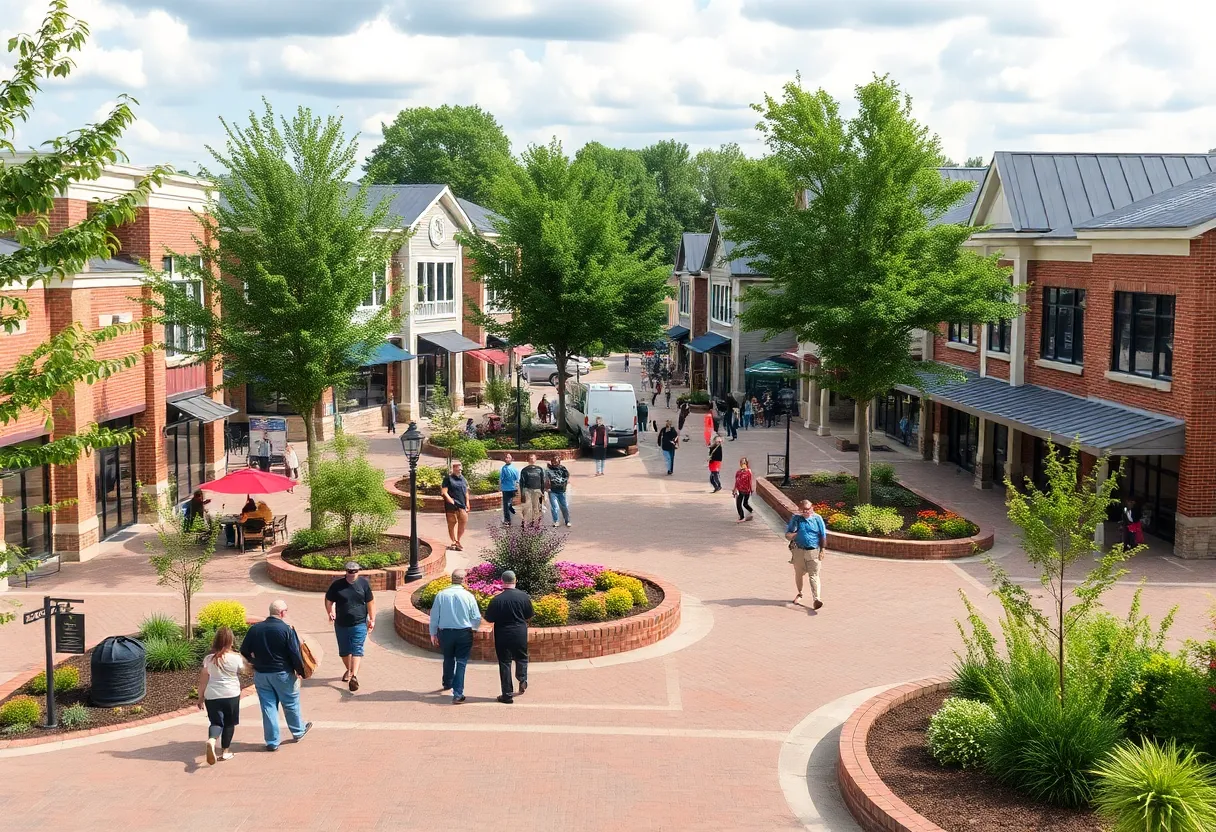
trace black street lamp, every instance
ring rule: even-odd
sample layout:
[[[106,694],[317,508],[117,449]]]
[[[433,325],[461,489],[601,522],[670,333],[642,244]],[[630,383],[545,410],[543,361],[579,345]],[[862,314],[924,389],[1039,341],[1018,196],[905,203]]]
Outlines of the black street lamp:
[[[416,470],[423,443],[423,435],[418,430],[415,422],[411,421],[407,430],[400,438],[403,450],[410,462],[410,563],[405,575],[405,582],[417,580],[424,576],[418,562],[418,555]]]
[[[786,420],[785,455],[785,469],[782,487],[787,487],[791,485],[790,474],[790,426],[793,413],[796,394],[792,388],[784,387],[778,391],[779,400],[785,410]]]
[[[522,384],[523,372],[521,366],[517,366],[516,371],[517,379],[516,424],[516,434],[517,450],[522,450]]]

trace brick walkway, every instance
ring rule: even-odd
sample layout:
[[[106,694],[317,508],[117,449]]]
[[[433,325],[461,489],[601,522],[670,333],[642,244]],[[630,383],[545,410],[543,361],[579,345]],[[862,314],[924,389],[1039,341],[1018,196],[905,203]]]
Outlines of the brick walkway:
[[[957,646],[958,589],[981,601],[983,564],[902,563],[831,554],[824,567],[825,606],[818,614],[790,605],[792,577],[771,511],[758,522],[737,525],[729,492],[710,495],[698,430],[677,459],[675,477],[664,477],[653,433],[644,434],[640,456],[609,460],[607,477],[593,478],[589,459],[572,463],[572,532],[564,557],[654,572],[670,579],[712,615],[712,630],[694,643],[664,656],[579,669],[535,668],[529,693],[510,708],[496,704],[497,669],[483,664],[469,669],[470,704],[456,709],[438,694],[438,664],[405,648],[392,632],[390,599],[382,594],[377,628],[355,696],[345,691],[319,596],[290,593],[267,583],[259,555],[222,554],[209,566],[203,600],[236,597],[257,613],[276,597],[288,598],[292,620],[327,647],[318,675],[304,685],[304,714],[317,725],[304,742],[264,754],[257,707],[245,707],[232,763],[199,767],[205,730],[200,719],[94,743],[0,755],[0,815],[12,829],[249,830],[276,828],[343,830],[477,828],[507,823],[524,828],[776,830],[801,828],[780,790],[777,763],[783,740],[808,713],[856,690],[947,672]],[[108,547],[104,556],[0,597],[32,607],[49,591],[85,598],[90,638],[130,630],[152,609],[179,614],[177,598],[157,584],[145,557],[144,535]],[[1154,553],[1135,563],[1133,578],[1148,577],[1144,606],[1156,616],[1175,603],[1183,605],[1175,637],[1202,636],[1216,564],[1172,561]],[[897,453],[885,454],[904,478],[998,530],[996,554],[1014,575],[1032,577],[1012,545],[999,494],[972,490],[969,478]],[[0,680],[40,662],[41,627],[0,627]],[[796,428],[791,446],[795,471],[852,467],[856,454],[839,454],[827,441]],[[784,446],[784,431],[759,429],[727,445],[727,470],[742,453],[758,462]],[[371,437],[376,462],[393,474],[406,468],[395,437]],[[304,491],[270,498],[277,511],[289,510],[293,529],[303,522]],[[476,515],[466,553],[476,557],[494,515]],[[421,534],[443,539],[442,518],[420,514]],[[1112,594],[1111,607],[1123,612],[1132,589],[1130,578]]]

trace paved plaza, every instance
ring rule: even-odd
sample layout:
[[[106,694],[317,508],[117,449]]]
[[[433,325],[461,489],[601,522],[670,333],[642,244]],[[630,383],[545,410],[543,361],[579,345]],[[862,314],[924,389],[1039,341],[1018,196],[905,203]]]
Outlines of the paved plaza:
[[[239,556],[223,550],[210,565],[200,601],[234,597],[259,616],[275,597],[288,600],[289,618],[326,648],[316,677],[304,683],[303,714],[316,725],[303,742],[263,754],[256,700],[246,699],[231,761],[211,768],[201,760],[206,719],[200,715],[57,744],[0,750],[0,817],[6,830],[412,830],[505,828],[603,830],[760,830],[853,828],[833,790],[834,729],[867,690],[949,671],[957,639],[961,588],[991,617],[997,610],[985,590],[986,567],[976,559],[952,563],[895,562],[830,553],[823,567],[825,607],[817,613],[789,603],[795,590],[778,519],[761,504],[757,523],[736,524],[728,477],[739,455],[748,455],[762,472],[766,454],[783,449],[784,430],[755,429],[726,444],[725,492],[710,495],[699,423],[689,426],[693,441],[677,455],[675,477],[665,477],[654,434],[645,432],[639,456],[609,459],[606,477],[593,478],[590,459],[572,462],[572,529],[563,557],[644,571],[665,577],[684,591],[684,624],[674,636],[643,651],[557,666],[533,665],[530,691],[510,708],[496,703],[497,667],[470,666],[467,706],[455,707],[439,691],[439,663],[402,642],[393,632],[391,600],[384,593],[356,695],[346,691],[320,595],[288,591],[268,582],[259,552]],[[147,529],[138,527],[127,540],[106,543],[101,557],[0,595],[29,609],[47,592],[84,599],[90,640],[130,631],[152,610],[181,615],[177,597],[157,585],[146,554]],[[1216,581],[1216,562],[1176,560],[1165,550],[1138,557],[1131,575],[1107,597],[1113,612],[1125,612],[1137,580],[1145,578],[1144,607],[1156,620],[1173,604],[1181,605],[1174,640],[1203,635]],[[997,532],[996,556],[1016,578],[1034,577],[1016,550],[1000,493],[975,491],[968,476],[894,450],[874,460],[895,463],[901,478]],[[41,662],[42,628],[15,623],[0,628],[0,682]],[[795,471],[853,468],[857,458],[795,424],[792,451]],[[374,461],[392,474],[407,469],[396,437],[370,435]],[[293,529],[307,523],[305,489],[269,498],[277,513],[287,509]],[[475,514],[463,557],[474,562],[498,513]],[[419,515],[422,536],[444,541],[442,516]],[[619,357],[592,380],[623,379]],[[675,415],[660,407],[653,419]],[[397,530],[409,528],[403,512]]]

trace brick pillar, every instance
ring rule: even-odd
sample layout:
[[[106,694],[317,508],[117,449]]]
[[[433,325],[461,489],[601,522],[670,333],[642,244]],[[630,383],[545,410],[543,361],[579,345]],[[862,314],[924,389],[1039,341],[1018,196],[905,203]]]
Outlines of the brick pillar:
[[[71,502],[54,511],[52,519],[53,550],[67,561],[84,561],[93,557],[99,552],[99,522],[96,514],[95,457],[92,453],[83,455],[73,464],[51,466],[51,497],[54,503]],[[54,423],[52,439],[57,440],[85,430],[94,422],[93,392],[87,382],[78,382],[73,388],[57,394],[53,397]],[[59,332],[76,322],[88,321],[91,316],[91,292],[86,289],[47,289],[46,304],[50,332]]]
[[[157,520],[156,511],[148,506],[148,501],[156,501],[169,493],[169,476],[164,431],[166,423],[166,357],[163,350],[157,349],[143,356],[145,410],[134,416],[134,425],[144,431],[136,441],[135,450],[136,475],[140,490],[136,501],[139,522],[151,523]],[[164,343],[163,324],[144,323],[143,344]],[[142,290],[146,298],[151,290],[147,288]]]

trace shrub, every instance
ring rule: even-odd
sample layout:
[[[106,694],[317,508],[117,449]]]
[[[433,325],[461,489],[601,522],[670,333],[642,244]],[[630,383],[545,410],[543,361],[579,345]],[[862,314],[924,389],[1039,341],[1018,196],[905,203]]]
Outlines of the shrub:
[[[942,765],[956,765],[966,769],[981,766],[987,754],[988,743],[996,723],[996,718],[990,706],[986,703],[963,698],[951,698],[945,700],[941,708],[931,717],[926,735],[927,747],[932,756]]]
[[[615,582],[624,577],[617,573],[606,569],[595,576],[595,588],[600,591],[606,591],[617,586]]]
[[[227,626],[233,631],[234,635],[243,635],[248,629],[246,610],[242,603],[234,600],[218,600],[209,603],[200,610],[197,617],[199,626],[207,630],[217,630],[223,626]]]
[[[805,477],[813,485],[820,486],[824,486],[832,484],[836,482],[836,474],[833,472],[814,472]]]
[[[874,503],[896,506],[914,507],[920,504],[921,500],[917,495],[898,485],[889,485],[874,484],[871,489],[871,496]]]
[[[955,697],[982,702],[987,702],[990,696],[989,690],[986,684],[987,667],[981,660],[973,657],[960,659],[955,665],[954,672],[954,678],[950,684]]]
[[[634,604],[633,597],[629,591],[623,587],[616,587],[607,591],[604,596],[605,608],[609,616],[616,617],[623,616],[633,608]]]
[[[164,672],[184,670],[196,665],[197,661],[196,648],[191,642],[181,640],[149,639],[144,643],[148,670]]]
[[[4,726],[0,731],[0,735],[8,736],[12,736],[24,734],[32,732],[35,724],[31,723],[22,722]]]
[[[839,511],[834,514],[830,515],[827,520],[827,527],[835,532],[843,532],[847,533],[853,530],[853,518],[841,511]]]
[[[71,665],[55,668],[53,674],[55,693],[64,693],[74,690],[79,686],[80,678],[79,670]],[[27,683],[26,690],[30,693],[37,695],[44,695],[47,691],[46,675],[44,671],[39,673]],[[180,629],[174,624],[175,631],[180,636]]]
[[[450,448],[452,456],[462,462],[466,476],[474,475],[479,464],[488,458],[485,445],[480,441],[466,438]]]
[[[302,551],[321,549],[327,546],[334,539],[333,529],[324,528],[318,529],[302,528],[295,531],[292,535],[289,546],[293,550],[304,550]]]
[[[468,438],[461,430],[450,430],[431,434],[427,440],[433,445],[444,448],[451,448]]]
[[[352,560],[358,563],[365,569],[382,569],[399,563],[402,559],[402,554],[394,552],[364,552],[353,556],[343,555],[331,555],[313,554],[305,555],[300,558],[300,564],[303,568],[330,571],[342,571],[346,562]]]
[[[163,639],[167,640],[182,637],[183,633],[182,627],[170,616],[159,613],[155,613],[146,617],[140,622],[138,634],[141,640],[158,639]]]
[[[859,495],[859,489],[857,481],[854,479],[850,479],[843,484],[843,493],[846,498],[850,500],[856,500]]]
[[[490,529],[491,544],[484,553],[485,558],[501,571],[510,570],[515,572],[519,588],[535,597],[547,594],[554,590],[559,579],[559,574],[554,559],[564,546],[566,537],[544,524],[515,524],[509,527],[497,526]]]
[[[871,464],[871,483],[886,486],[894,486],[897,481],[896,472],[893,465],[885,463]]]
[[[486,402],[491,405],[495,413],[501,415],[504,407],[511,399],[514,392],[505,374],[487,379],[483,387],[483,396]]]
[[[868,534],[876,534],[887,536],[902,528],[904,521],[902,515],[894,508],[869,505],[859,505],[854,508],[854,521]]]
[[[967,537],[976,533],[977,529],[973,524],[963,518],[955,517],[951,517],[944,520],[939,524],[938,529],[939,533],[948,538],[958,538]]]
[[[17,696],[0,706],[0,726],[9,726],[19,724],[36,724],[41,717],[41,709],[37,700],[30,696]]]
[[[569,619],[569,602],[565,597],[558,595],[547,595],[538,599],[534,605],[534,616],[531,622],[538,626],[561,626],[567,624]]]
[[[445,469],[435,466],[419,465],[416,470],[417,488],[420,492],[429,490],[438,491],[442,485],[442,481],[445,474]]]
[[[640,579],[630,576],[622,576],[624,579],[621,586],[630,592],[633,601],[635,605],[646,605],[649,601],[644,585]]]
[[[605,600],[602,596],[592,595],[582,599],[577,609],[577,614],[579,618],[590,621],[603,621],[607,616],[607,612]]]
[[[934,528],[925,522],[918,521],[909,526],[907,532],[909,538],[916,540],[931,540],[934,536]]]
[[[77,728],[88,724],[91,720],[90,714],[85,706],[80,703],[76,703],[62,710],[59,715],[59,721],[66,728]]]
[[[1150,656],[1132,685],[1128,699],[1126,716],[1128,732],[1134,736],[1151,737],[1163,742],[1167,740],[1207,750],[1212,739],[1210,698],[1207,679],[1199,670],[1189,665],[1183,658],[1157,653]]]
[[[478,605],[480,613],[484,616],[489,604],[493,597],[494,596],[475,591],[472,593]]]
[[[431,581],[426,584],[419,593],[418,606],[423,609],[430,609],[434,602],[435,596],[441,591],[451,585],[451,580],[450,576],[442,576]]]
[[[315,462],[306,479],[310,489],[310,508],[313,516],[339,525],[334,537],[347,543],[347,555],[354,555],[354,528],[375,529],[375,538],[395,521],[397,506],[384,488],[385,472],[373,466],[366,456],[366,442],[339,430],[331,442],[326,444],[322,458]]]
[[[1178,748],[1172,741],[1163,747],[1146,740],[1142,745],[1126,743],[1115,749],[1094,772],[1098,778],[1094,799],[1098,815],[1112,823],[1111,832],[1202,832],[1216,828],[1216,767],[1201,762],[1194,750]]]
[[[558,450],[567,448],[569,444],[565,436],[556,432],[547,432],[528,441],[528,447],[538,450]]]

